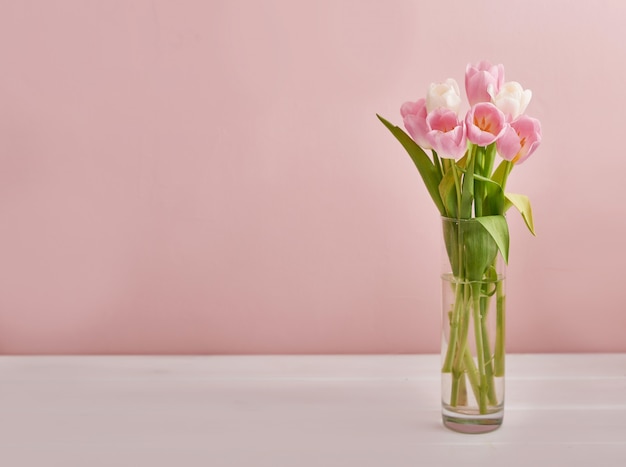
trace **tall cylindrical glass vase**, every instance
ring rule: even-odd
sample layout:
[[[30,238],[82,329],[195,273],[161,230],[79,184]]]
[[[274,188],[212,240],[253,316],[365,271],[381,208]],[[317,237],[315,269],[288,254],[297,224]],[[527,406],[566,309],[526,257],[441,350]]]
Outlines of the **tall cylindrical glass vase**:
[[[501,425],[504,412],[505,336],[505,266],[494,240],[484,226],[475,219],[458,219],[442,218],[443,235],[442,272],[442,413],[444,425],[452,430],[468,433],[482,433],[495,430]]]

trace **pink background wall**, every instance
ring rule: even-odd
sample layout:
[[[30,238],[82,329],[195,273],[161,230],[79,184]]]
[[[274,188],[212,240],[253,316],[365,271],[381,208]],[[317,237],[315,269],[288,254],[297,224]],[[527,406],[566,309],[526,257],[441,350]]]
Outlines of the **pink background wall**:
[[[0,353],[370,353],[437,352],[439,339],[439,220],[414,167],[400,146],[374,117],[377,112],[400,124],[400,103],[422,97],[429,83],[452,77],[462,83],[465,64],[483,59],[505,64],[507,76],[535,92],[528,112],[543,121],[544,143],[536,155],[512,174],[508,188],[532,197],[539,237],[532,238],[516,215],[509,216],[512,233],[511,264],[508,271],[508,349],[513,352],[560,351],[626,351],[624,174],[626,169],[623,144],[626,101],[626,1],[524,1],[325,1],[1,0],[0,11]]]

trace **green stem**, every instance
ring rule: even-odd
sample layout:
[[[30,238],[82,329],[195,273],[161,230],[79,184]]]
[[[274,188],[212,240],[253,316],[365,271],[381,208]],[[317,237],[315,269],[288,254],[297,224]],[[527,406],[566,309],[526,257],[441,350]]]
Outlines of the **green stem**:
[[[491,389],[485,389],[485,384],[487,384],[487,388],[493,388],[494,386],[485,381],[485,370],[481,370],[481,366],[481,362],[484,362],[484,356],[481,356],[481,352],[477,350],[478,368],[474,361],[470,348],[467,344],[467,340],[469,327],[469,309],[471,301],[465,301],[464,309],[468,312],[460,333],[464,338],[458,343],[456,357],[462,361],[455,361],[455,365],[452,369],[452,381],[450,403],[451,407],[456,407],[461,404],[460,400],[463,392],[463,384],[466,374],[475,398],[479,403],[479,409],[481,413],[487,413],[487,400],[495,405],[496,402],[491,401],[488,394]],[[464,289],[468,290],[471,285],[464,285]],[[477,323],[475,314],[473,323]],[[474,300],[474,308],[477,304]],[[494,391],[494,401],[495,399],[495,389]]]
[[[462,186],[461,204],[459,218],[471,218],[472,210],[472,206],[474,199],[474,175],[477,146],[472,144],[468,156],[466,163]]]
[[[496,150],[496,143],[492,143],[492,144],[486,147],[485,155],[486,153],[484,169],[482,175],[486,177],[490,177],[491,173],[492,173],[495,160]]]
[[[487,381],[487,391],[489,403],[493,405],[497,405],[497,399],[495,387],[493,364],[489,334],[487,323],[488,321],[488,315],[490,296],[483,296],[480,300],[481,309],[480,312],[482,332],[483,342],[483,354],[485,357],[485,373]]]
[[[459,280],[463,273],[463,249],[461,233],[461,226],[457,224],[457,233],[456,246],[458,249],[457,271],[452,270],[453,279],[455,286],[455,294],[454,307],[450,321],[450,335],[443,366],[442,372],[447,373],[452,372],[454,360],[458,360],[455,354],[457,351],[457,342],[459,338],[460,326],[463,320],[465,313],[462,312],[466,307],[465,302],[466,290],[466,286],[463,282]],[[452,162],[451,168],[455,181],[456,191],[459,208],[456,213],[460,213],[461,197],[459,180],[456,163]],[[455,384],[458,377],[453,374],[453,388]],[[462,352],[463,347],[458,347]],[[461,340],[466,341],[466,338]]]
[[[483,182],[475,178],[474,179],[474,193],[475,199],[474,206],[475,216],[481,218],[483,209],[484,187]],[[485,156],[485,152],[483,147],[478,147],[475,154],[476,159],[474,165],[474,172],[481,174],[483,167]]]
[[[442,370],[443,373],[448,373],[452,372],[452,365],[454,360],[460,328],[462,303],[462,290],[465,286],[459,283],[455,283],[455,301],[453,310],[449,319],[450,323],[449,340]]]
[[[463,358],[467,345],[470,317],[470,299],[471,297],[469,285],[465,283],[462,284],[463,294],[462,305],[460,308],[459,329],[458,327],[459,339],[454,349],[455,353],[452,363],[452,381],[451,406],[456,406],[458,402],[459,391],[460,387],[460,381],[464,378],[464,374],[466,370]]]
[[[495,353],[494,357],[495,375],[497,377],[503,377],[505,373],[505,303],[504,282],[498,278],[496,289],[496,330]]]
[[[457,406],[465,406],[468,404],[467,393],[467,379],[463,373],[461,378],[459,379],[458,383]]]
[[[506,160],[502,162],[506,165],[504,165],[504,173],[501,185],[502,187],[502,191],[504,192],[505,190],[507,181],[510,174],[513,168],[513,163],[509,161]]]
[[[467,346],[463,354],[464,362],[468,378],[474,394],[477,401],[480,397],[480,377],[469,348]]]
[[[479,412],[483,414],[487,413],[488,400],[487,393],[488,383],[486,373],[483,340],[480,312],[480,283],[472,283],[473,314],[476,349],[478,367],[478,371],[480,376],[479,395],[477,399],[479,406]]]
[[[455,298],[454,307],[450,319],[450,336],[443,365],[442,372],[447,373],[452,372],[455,362],[458,362],[457,351],[462,351],[464,345],[467,340],[468,319],[467,306],[468,292],[467,285],[461,282],[455,282]]]
[[[461,191],[460,178],[457,165],[453,162],[451,167],[453,174],[454,181],[457,200],[457,218],[460,219],[461,213],[461,208],[462,196]]]

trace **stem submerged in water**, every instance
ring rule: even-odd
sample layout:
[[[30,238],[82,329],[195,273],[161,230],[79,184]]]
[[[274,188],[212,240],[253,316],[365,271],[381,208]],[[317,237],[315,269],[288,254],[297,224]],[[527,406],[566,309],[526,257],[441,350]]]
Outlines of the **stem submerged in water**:
[[[495,377],[503,377],[505,373],[505,306],[504,281],[498,280],[496,288],[496,329],[495,352],[494,360],[495,372]]]
[[[450,287],[455,299],[446,315],[449,331],[446,350],[442,369],[442,373],[450,373],[449,407],[460,408],[472,405],[476,400],[478,414],[487,414],[501,403],[498,398],[497,384],[502,384],[495,379],[504,376],[504,332],[505,298],[502,278],[498,277],[496,282],[462,282],[451,279]],[[490,328],[489,321],[495,319],[496,324],[495,329]],[[495,310],[489,310],[495,301]],[[468,391],[474,395],[470,400]]]
[[[488,398],[487,396],[489,389],[489,381],[487,377],[486,362],[486,356],[484,352],[484,340],[489,337],[483,334],[482,318],[480,312],[480,283],[472,283],[473,306],[474,334],[476,345],[476,356],[480,378],[479,393],[476,395],[479,406],[479,410],[481,414],[487,413]]]

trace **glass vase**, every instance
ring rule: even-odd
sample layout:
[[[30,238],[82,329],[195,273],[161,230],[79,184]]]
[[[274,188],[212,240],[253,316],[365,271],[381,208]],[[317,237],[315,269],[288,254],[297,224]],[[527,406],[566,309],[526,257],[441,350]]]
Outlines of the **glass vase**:
[[[504,408],[505,342],[505,265],[494,240],[480,222],[475,219],[457,219],[443,218],[442,293],[442,413],[444,425],[453,430],[465,433],[485,433],[499,428],[503,420]]]

